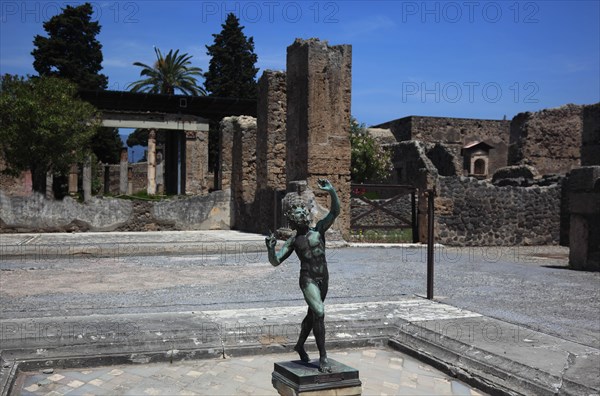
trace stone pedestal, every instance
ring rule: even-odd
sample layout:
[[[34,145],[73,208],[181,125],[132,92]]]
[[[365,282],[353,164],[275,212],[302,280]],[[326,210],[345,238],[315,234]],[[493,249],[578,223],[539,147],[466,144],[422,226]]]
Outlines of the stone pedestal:
[[[361,384],[359,377],[359,371],[351,367],[345,365],[333,359],[329,359],[332,369],[332,373],[322,373],[318,371],[319,364],[318,360],[314,360],[308,363],[305,363],[299,360],[295,361],[279,362],[274,364],[274,370],[272,374],[272,384],[281,396],[304,395],[317,395],[340,396],[361,395],[362,391]]]

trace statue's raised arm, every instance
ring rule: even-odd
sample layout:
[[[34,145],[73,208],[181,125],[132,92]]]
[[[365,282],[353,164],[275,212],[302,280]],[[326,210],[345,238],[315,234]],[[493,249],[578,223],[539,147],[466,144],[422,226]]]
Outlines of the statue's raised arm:
[[[321,220],[317,223],[316,228],[322,234],[331,227],[331,226],[340,213],[340,203],[339,198],[335,189],[332,185],[328,179],[323,179],[319,178],[318,181],[318,185],[320,189],[329,192],[331,199],[331,208],[329,213]]]
[[[278,266],[280,264],[291,255],[294,250],[293,243],[294,245],[294,239],[293,237],[287,240],[278,253],[275,249],[276,248],[277,240],[274,234],[270,232],[270,236],[265,239],[266,245],[267,246],[269,262],[274,266]]]

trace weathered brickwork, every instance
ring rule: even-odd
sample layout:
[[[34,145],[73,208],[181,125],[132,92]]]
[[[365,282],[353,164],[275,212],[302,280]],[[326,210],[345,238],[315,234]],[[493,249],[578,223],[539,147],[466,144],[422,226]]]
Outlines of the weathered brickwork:
[[[375,126],[375,128],[390,129],[397,141],[417,140],[430,143],[442,143],[454,157],[455,166],[457,170],[456,175],[462,175],[463,166],[461,150],[465,144],[476,141],[484,141],[493,146],[489,153],[489,175],[497,169],[507,165],[507,161],[509,140],[510,122],[505,120],[491,120],[456,118],[409,116]]]
[[[541,175],[553,173],[564,174],[576,167],[580,166],[583,122],[582,123],[583,106],[569,104],[558,108],[542,110],[534,113],[528,112],[518,114],[513,118],[510,128],[510,141],[509,164],[514,165],[533,165]]]
[[[316,39],[303,40],[297,39],[287,50],[287,158],[286,165],[287,181],[307,180],[309,187],[314,189],[319,204],[329,207],[328,194],[317,189],[317,178],[328,178],[337,189],[341,203],[341,214],[334,226],[344,234],[349,233],[350,217],[350,145],[349,136],[351,93],[351,45],[329,46],[327,42]]]
[[[435,200],[435,218],[436,240],[443,244],[463,246],[496,246],[557,244],[559,240],[560,224],[561,184],[544,187],[497,187],[487,182],[465,177],[438,177],[438,194]]]
[[[264,232],[269,229],[274,230],[278,227],[274,222],[274,212],[277,206],[275,200],[275,191],[286,189],[286,111],[287,107],[286,84],[286,72],[266,70],[262,75],[258,83],[256,158],[256,168],[258,213],[255,223],[257,231]]]

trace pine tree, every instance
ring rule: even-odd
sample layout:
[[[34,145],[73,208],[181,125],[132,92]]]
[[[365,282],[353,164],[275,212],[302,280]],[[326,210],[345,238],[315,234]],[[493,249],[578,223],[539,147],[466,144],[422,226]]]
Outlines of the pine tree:
[[[101,64],[103,59],[101,50],[102,45],[95,39],[101,28],[98,22],[91,22],[93,10],[90,2],[76,7],[68,6],[63,9],[62,13],[51,18],[42,25],[49,36],[36,35],[33,42],[35,47],[31,54],[34,58],[33,66],[40,76],[53,76],[65,78],[78,85],[79,89],[91,90],[106,89],[108,81],[106,76],[99,73],[102,68]]]
[[[204,73],[206,90],[210,92],[210,96],[224,97],[247,98],[254,99],[257,95],[257,84],[255,78],[259,69],[255,67],[257,56],[254,52],[254,44],[253,37],[247,38],[244,34],[238,18],[231,12],[222,26],[222,31],[218,34],[213,34],[214,44],[206,47],[207,53],[211,58],[208,72]]]

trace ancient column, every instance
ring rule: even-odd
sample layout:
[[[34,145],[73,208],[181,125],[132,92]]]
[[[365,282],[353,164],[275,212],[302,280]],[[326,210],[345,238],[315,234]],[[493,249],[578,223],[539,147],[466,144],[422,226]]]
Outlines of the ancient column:
[[[127,169],[127,187],[126,194],[131,195],[133,194],[133,168],[132,166],[128,166]]]
[[[148,141],[147,166],[147,191],[148,195],[156,195],[156,130],[152,128],[149,132]]]
[[[78,190],[78,166],[76,163],[72,164],[71,164],[69,173],[68,184],[68,191],[69,195],[73,196],[77,194]]]
[[[320,205],[328,207],[328,194],[317,189],[317,178],[328,178],[336,188],[341,202],[341,214],[334,226],[345,235],[349,233],[350,221],[350,165],[351,153],[349,136],[351,93],[351,45],[329,46],[327,42],[316,39],[303,40],[298,38],[287,50],[287,156],[286,167],[287,181],[307,179],[309,188],[313,189]]]
[[[54,199],[53,182],[53,175],[52,171],[48,170],[46,174],[46,192],[45,197],[48,199]]]
[[[90,200],[92,196],[91,186],[92,182],[92,174],[91,157],[89,154],[85,159],[83,167],[82,180],[84,200],[86,202]]]
[[[165,193],[164,184],[164,156],[162,148],[161,150],[157,150],[156,155],[156,179],[157,193],[161,195]]]
[[[128,186],[128,151],[126,147],[123,147],[121,150],[120,160],[119,191],[120,194],[127,194]]]
[[[185,169],[186,173],[185,194],[200,195],[208,192],[206,180],[208,169],[208,132],[202,131],[190,130],[185,132]]]
[[[269,229],[276,230],[280,225],[274,223],[278,213],[276,215],[277,205],[275,197],[277,191],[286,189],[286,110],[287,106],[286,89],[286,73],[282,71],[265,70],[258,82],[257,127],[256,156],[256,177],[257,189],[256,196],[258,204],[257,231],[264,232]]]

